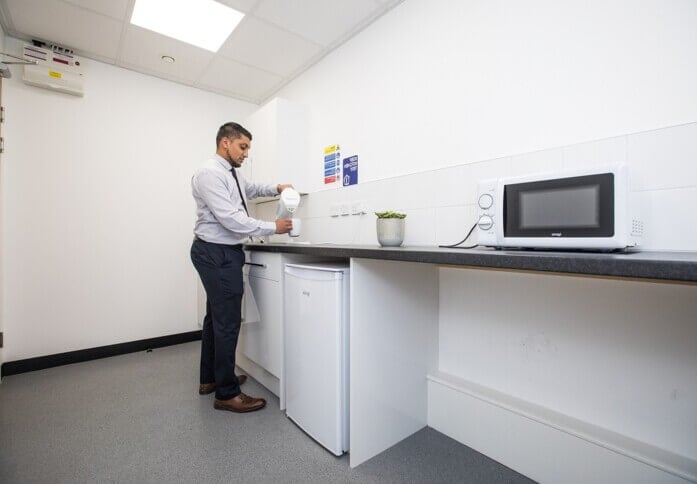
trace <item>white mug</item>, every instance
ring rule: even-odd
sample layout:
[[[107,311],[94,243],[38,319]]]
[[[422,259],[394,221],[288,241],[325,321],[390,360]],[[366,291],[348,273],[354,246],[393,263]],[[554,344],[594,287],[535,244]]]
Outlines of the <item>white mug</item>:
[[[292,237],[297,237],[300,235],[301,229],[301,219],[297,218],[293,218],[291,219],[292,223],[292,228],[289,234]]]

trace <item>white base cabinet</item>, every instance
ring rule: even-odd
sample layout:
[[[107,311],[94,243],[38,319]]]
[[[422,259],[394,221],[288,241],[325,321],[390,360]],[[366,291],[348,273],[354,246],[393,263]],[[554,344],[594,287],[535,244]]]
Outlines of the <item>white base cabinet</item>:
[[[245,355],[277,378],[281,377],[281,290],[280,281],[252,275],[254,267],[252,267],[248,276],[249,284],[248,290],[254,295],[259,313],[258,321],[251,320],[243,322],[240,336]]]
[[[242,324],[238,342],[236,361],[237,365],[279,397],[280,387],[282,354],[281,301],[282,254],[250,251],[246,256],[245,276],[248,282],[246,290]],[[253,294],[258,314],[250,315],[250,299]]]
[[[247,251],[245,271],[249,289],[253,295],[258,313],[248,317],[243,313],[243,321],[237,346],[236,363],[240,368],[279,397],[280,408],[285,410],[284,375],[283,359],[284,355],[283,294],[284,263],[317,261],[317,259],[299,255],[252,251]],[[250,306],[249,293],[246,293],[245,310]]]

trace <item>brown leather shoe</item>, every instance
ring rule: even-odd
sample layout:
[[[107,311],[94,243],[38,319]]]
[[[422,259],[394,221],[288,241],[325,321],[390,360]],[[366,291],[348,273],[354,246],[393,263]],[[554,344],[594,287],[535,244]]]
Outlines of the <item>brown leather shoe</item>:
[[[206,384],[201,384],[199,385],[199,389],[198,391],[200,395],[204,395],[209,394],[215,391],[216,385],[216,383],[208,383]]]
[[[252,412],[264,408],[266,404],[266,400],[262,398],[257,398],[251,397],[243,393],[241,393],[234,398],[226,400],[222,400],[214,399],[214,408],[220,410],[225,410],[240,413]]]
[[[215,391],[216,387],[216,383],[209,383],[205,384],[199,384],[199,394],[204,395],[209,394]],[[240,375],[236,378],[238,378],[239,385],[244,384],[247,380],[247,375]]]

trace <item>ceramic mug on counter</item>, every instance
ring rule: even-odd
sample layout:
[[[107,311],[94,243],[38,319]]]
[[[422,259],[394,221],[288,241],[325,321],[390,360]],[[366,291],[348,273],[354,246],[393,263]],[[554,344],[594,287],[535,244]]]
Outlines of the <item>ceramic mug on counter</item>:
[[[301,219],[297,218],[292,218],[292,228],[288,235],[291,237],[297,237],[300,235],[301,231]]]

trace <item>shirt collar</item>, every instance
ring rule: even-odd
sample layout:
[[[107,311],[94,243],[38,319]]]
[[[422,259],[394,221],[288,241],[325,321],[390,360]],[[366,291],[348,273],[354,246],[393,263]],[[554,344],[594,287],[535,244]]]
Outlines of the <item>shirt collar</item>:
[[[230,163],[226,160],[216,153],[213,158],[219,163],[222,168],[228,171],[231,171],[232,167]]]

